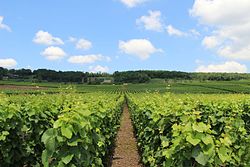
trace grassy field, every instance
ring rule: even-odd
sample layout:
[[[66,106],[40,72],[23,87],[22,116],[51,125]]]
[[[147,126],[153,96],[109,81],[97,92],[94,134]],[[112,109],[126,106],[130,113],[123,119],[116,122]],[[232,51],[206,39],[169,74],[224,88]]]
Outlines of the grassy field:
[[[180,94],[187,93],[199,93],[210,94],[223,93],[221,94],[228,93],[239,93],[250,94],[250,80],[234,81],[208,81],[204,82],[194,81],[182,81],[176,82],[166,83],[159,79],[160,80],[153,80],[152,82],[144,84],[134,84],[112,85],[96,85],[76,84],[52,83],[48,82],[40,83],[22,82],[8,81],[0,81],[0,92],[11,94],[12,93],[38,93],[42,92],[49,93],[54,93],[62,91],[74,91],[82,93],[103,91],[106,92],[129,92],[133,93],[142,92],[163,92],[182,93]]]

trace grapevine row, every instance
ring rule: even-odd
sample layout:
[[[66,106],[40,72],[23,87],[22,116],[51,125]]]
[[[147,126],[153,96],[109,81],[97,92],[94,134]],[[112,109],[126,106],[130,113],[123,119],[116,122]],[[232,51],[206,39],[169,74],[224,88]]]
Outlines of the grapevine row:
[[[142,94],[131,94],[127,95],[130,110],[136,131],[137,140],[142,153],[142,160],[145,166],[156,167],[154,166],[173,167],[184,167],[188,166],[193,167],[206,166],[210,167],[241,166],[250,166],[250,133],[249,129],[250,113],[250,108],[249,98],[243,95],[225,96],[215,95],[217,96],[184,96],[167,94],[163,95],[155,93],[146,93]],[[225,99],[220,98],[225,97]]]
[[[21,95],[9,96],[1,95],[0,102],[0,167],[41,166],[103,166],[110,147],[115,136],[119,124],[119,120],[121,112],[121,108],[124,101],[124,97],[119,95],[111,94],[92,93],[90,94],[68,94],[46,95]]]

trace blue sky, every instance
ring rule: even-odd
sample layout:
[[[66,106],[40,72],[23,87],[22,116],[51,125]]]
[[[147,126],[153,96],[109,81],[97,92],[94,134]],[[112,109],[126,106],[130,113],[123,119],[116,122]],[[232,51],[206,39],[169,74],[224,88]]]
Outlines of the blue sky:
[[[59,70],[97,71],[108,72],[144,69],[175,70],[205,72],[248,72],[250,56],[250,13],[250,2],[246,0],[235,1],[231,0],[128,0],[75,0],[69,1],[63,0],[21,1],[0,1],[0,66],[8,68],[29,68],[33,69],[44,68]]]

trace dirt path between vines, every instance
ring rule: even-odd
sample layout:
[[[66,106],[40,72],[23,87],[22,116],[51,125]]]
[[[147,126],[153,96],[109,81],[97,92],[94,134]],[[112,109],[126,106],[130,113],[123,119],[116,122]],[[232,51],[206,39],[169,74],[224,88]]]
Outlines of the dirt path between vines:
[[[130,115],[128,111],[128,106],[126,105],[125,104],[123,114],[121,120],[121,126],[119,131],[117,135],[116,143],[116,147],[114,153],[112,164],[112,167],[142,167],[142,165],[140,163],[140,158],[137,147],[136,140],[134,136],[132,123],[130,117]]]

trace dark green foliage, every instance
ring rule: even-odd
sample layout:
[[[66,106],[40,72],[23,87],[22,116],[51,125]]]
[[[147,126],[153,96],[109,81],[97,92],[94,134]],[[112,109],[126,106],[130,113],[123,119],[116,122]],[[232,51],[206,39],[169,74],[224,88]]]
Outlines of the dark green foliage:
[[[40,69],[32,71],[29,69],[13,69],[7,70],[9,69],[0,68],[0,80],[6,77],[9,79],[14,79],[18,81],[23,81],[27,80],[31,81],[40,82],[44,81],[51,82],[69,83],[70,82],[76,83],[80,83],[101,84],[100,79],[101,80],[105,77],[114,79],[115,84],[130,83],[148,83],[152,79],[160,79],[178,81],[182,80],[209,81],[232,81],[239,80],[250,79],[250,74],[228,73],[192,73],[177,71],[150,70],[129,71],[121,72],[116,71],[112,74],[104,73],[92,73],[76,71],[58,71],[46,69]]]

